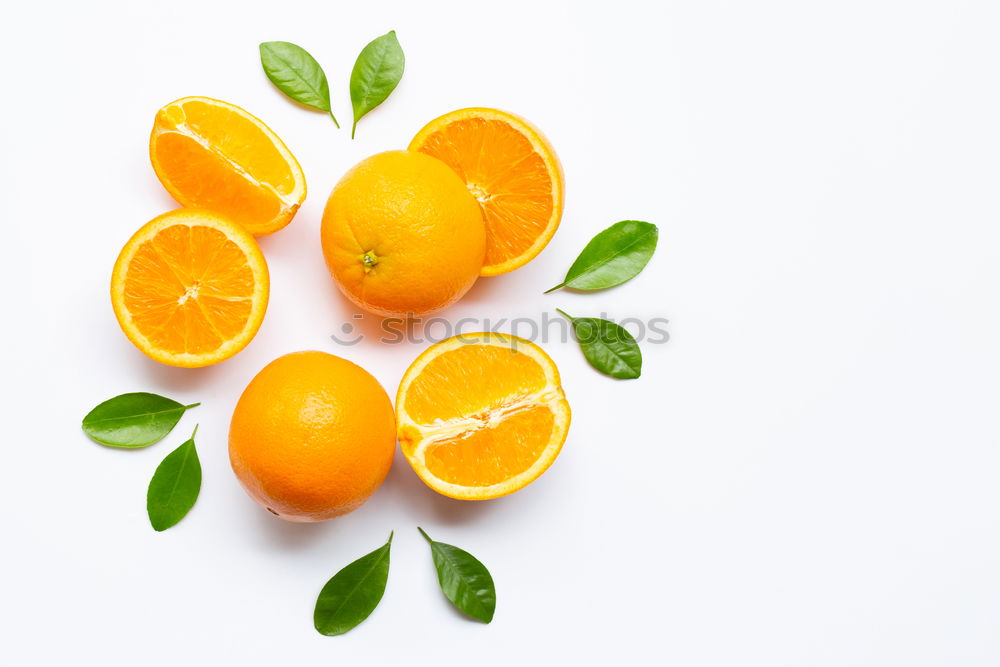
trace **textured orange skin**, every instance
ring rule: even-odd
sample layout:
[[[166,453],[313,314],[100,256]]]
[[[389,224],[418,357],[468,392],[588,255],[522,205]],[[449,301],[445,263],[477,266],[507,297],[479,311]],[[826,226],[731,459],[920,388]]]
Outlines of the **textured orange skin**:
[[[237,403],[230,426],[229,447],[231,466],[244,488],[253,499],[283,519],[296,522],[312,522],[326,520],[358,509],[374,492],[387,475],[395,449],[395,422],[391,400],[375,378],[356,364],[322,351],[305,351],[285,355],[271,362],[252,379]]]
[[[458,176],[440,160],[423,154],[405,151],[389,151],[369,157],[347,172],[331,193],[323,216],[321,234],[323,251],[331,275],[342,292],[358,307],[385,316],[421,315],[447,307],[465,294],[479,276],[485,252],[485,226],[478,203]],[[367,270],[362,258],[367,253],[373,253],[378,262]]]

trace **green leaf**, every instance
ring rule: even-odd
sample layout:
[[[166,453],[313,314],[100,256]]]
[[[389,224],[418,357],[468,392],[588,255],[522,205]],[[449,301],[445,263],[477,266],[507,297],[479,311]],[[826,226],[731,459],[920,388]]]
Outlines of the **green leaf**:
[[[353,140],[358,121],[365,115],[384,101],[396,87],[404,73],[405,57],[393,30],[369,43],[360,53],[352,71],[350,79],[350,92],[354,115],[352,134]]]
[[[329,86],[325,73],[317,61],[304,49],[290,42],[278,41],[262,42],[259,47],[262,66],[268,78],[287,96],[304,105],[329,113],[335,124],[340,127],[332,111]]]
[[[385,545],[347,565],[333,576],[324,586],[318,597],[314,613],[314,624],[317,631],[324,635],[331,636],[343,634],[354,628],[368,617],[378,605],[382,597],[386,586],[389,568],[392,532]]]
[[[167,435],[177,423],[186,410],[198,406],[199,402],[186,406],[168,398],[150,393],[139,392],[119,395],[100,404],[88,413],[83,419],[82,428],[89,437],[100,444],[113,447],[134,448],[146,447],[157,442]]]
[[[459,609],[470,616],[485,623],[490,623],[494,615],[496,604],[496,594],[493,580],[487,568],[477,559],[467,552],[457,547],[432,540],[422,528],[417,529],[430,545],[433,559],[436,568],[440,586],[446,597]]]
[[[147,493],[147,511],[152,527],[157,531],[163,531],[177,524],[193,507],[199,495],[202,478],[202,472],[194,441],[197,425],[190,438],[164,458],[157,468],[150,482]]]
[[[640,273],[653,255],[658,241],[658,228],[654,224],[641,221],[628,220],[616,223],[599,233],[588,243],[570,268],[563,282],[545,292],[546,293],[565,287],[586,291],[604,289],[624,283]]]
[[[574,318],[558,308],[558,312],[570,320],[576,338],[585,357],[592,367],[602,373],[618,379],[633,379],[641,376],[642,358],[640,348],[633,336],[625,329],[616,323],[599,318]]]

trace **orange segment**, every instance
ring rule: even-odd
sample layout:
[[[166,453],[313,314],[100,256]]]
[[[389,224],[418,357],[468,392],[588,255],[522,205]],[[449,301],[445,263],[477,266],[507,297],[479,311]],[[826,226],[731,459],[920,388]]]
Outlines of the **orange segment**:
[[[508,112],[483,108],[469,108],[451,112],[432,121],[419,131],[408,148],[437,157],[455,170],[481,205],[487,230],[487,252],[481,275],[490,276],[506,273],[522,266],[539,254],[555,233],[562,215],[564,192],[562,169],[554,150],[546,138],[526,120]]]
[[[171,195],[184,206],[204,208],[218,212],[243,226],[255,236],[273,233],[289,223],[306,196],[305,178],[299,164],[281,140],[261,121],[241,108],[221,101],[203,97],[188,97],[170,103],[157,112],[150,140],[150,158],[158,178]]]
[[[462,435],[444,439],[428,447],[424,457],[427,469],[434,477],[448,483],[468,487],[487,487],[500,484],[529,470],[544,453],[549,444],[556,416],[547,406],[533,406],[512,414],[492,427],[473,430]]]
[[[123,248],[114,267],[111,286],[113,308],[124,333],[146,356],[169,365],[188,367],[205,366],[229,358],[245,347],[256,333],[262,321],[268,300],[269,279],[264,257],[254,239],[242,227],[209,211],[194,209],[181,209],[158,216],[138,230]]]
[[[499,333],[464,334],[437,343],[420,355],[405,373],[396,397],[397,433],[403,453],[422,480],[436,491],[454,498],[472,500],[496,498],[521,489],[542,474],[556,458],[566,438],[570,421],[570,412],[554,362],[539,347],[523,339]]]
[[[416,423],[430,423],[436,420],[451,420],[500,408],[514,395],[530,395],[543,391],[548,383],[544,368],[532,356],[512,352],[510,346],[463,345],[440,355],[430,358],[408,388],[409,399],[407,405],[409,415]],[[477,369],[489,370],[503,367],[506,382],[483,382],[483,374],[471,371]],[[455,368],[463,368],[470,372],[455,373]]]

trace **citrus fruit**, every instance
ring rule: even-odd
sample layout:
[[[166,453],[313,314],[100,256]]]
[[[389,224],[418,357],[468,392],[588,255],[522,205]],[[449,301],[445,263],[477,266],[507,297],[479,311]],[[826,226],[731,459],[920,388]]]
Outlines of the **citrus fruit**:
[[[414,361],[403,377],[396,397],[397,435],[403,453],[422,480],[435,491],[454,498],[472,500],[496,498],[513,492],[532,482],[550,466],[563,446],[570,422],[570,408],[561,387],[557,367],[542,349],[527,340],[499,333],[478,333],[455,336],[431,346]]]
[[[479,206],[456,174],[441,161],[426,155],[404,151],[389,151],[369,157],[348,171],[331,192],[322,220],[322,245],[327,264],[334,280],[342,292],[359,307],[386,316],[420,315],[446,307],[461,297],[479,277],[485,246],[485,230]]]
[[[234,410],[229,433],[229,451],[232,468],[250,497],[282,519],[299,522],[322,521],[350,512],[364,503],[383,481],[389,469],[395,449],[393,409],[389,397],[373,376],[350,361],[317,350],[285,354],[264,367],[246,387]]]
[[[289,223],[306,196],[306,183],[301,167],[280,138],[260,120],[238,106],[206,97],[187,97],[167,104],[156,113],[150,140],[150,157],[156,175],[172,197],[184,206],[205,208],[219,212],[243,226],[254,236],[271,234]]]
[[[564,189],[561,165],[549,141],[528,121],[512,113],[489,108],[467,108],[450,112],[428,123],[411,141],[409,149],[433,156],[445,162],[457,173],[482,207],[487,233],[486,257],[480,275],[493,276],[509,272],[522,266],[538,255],[551,239],[559,225],[563,209]]]
[[[115,314],[122,329],[131,342],[150,358],[168,365],[186,367],[207,366],[231,357],[246,346],[259,329],[268,304],[269,276],[264,257],[254,238],[240,226],[212,212],[198,209],[179,209],[156,217],[138,230],[124,246],[114,266],[111,283],[111,299]]]

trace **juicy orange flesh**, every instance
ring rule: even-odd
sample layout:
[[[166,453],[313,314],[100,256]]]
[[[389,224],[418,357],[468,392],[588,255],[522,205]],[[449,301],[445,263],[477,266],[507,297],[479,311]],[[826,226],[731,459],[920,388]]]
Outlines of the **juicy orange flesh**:
[[[157,155],[160,166],[173,186],[185,196],[187,205],[207,208],[224,214],[236,222],[246,225],[255,221],[274,219],[281,212],[281,201],[271,192],[234,171],[230,162],[224,157],[204,147],[195,140],[180,133],[165,133],[157,139]]]
[[[554,422],[554,416],[550,409],[543,405],[536,405],[513,413],[495,426],[471,431],[461,436],[441,441],[429,447],[425,455],[425,463],[429,471],[436,477],[446,482],[468,487],[488,486],[505,481],[529,469],[537,460],[549,444]]]
[[[404,407],[411,420],[418,424],[429,425],[436,421],[479,416],[499,410],[521,398],[543,390],[546,385],[544,371],[532,357],[505,346],[461,345],[432,359],[408,387]]]
[[[454,121],[428,136],[419,150],[442,160],[458,173],[482,206],[488,239],[485,266],[496,265],[524,254],[547,227],[553,213],[554,205],[552,194],[554,186],[544,161],[535,151],[530,141],[516,129],[504,121],[480,118],[470,118]]]
[[[550,443],[555,418],[550,408],[536,396],[548,387],[544,371],[537,361],[528,355],[505,346],[463,345],[439,355],[430,361],[408,387],[404,407],[409,418],[423,429],[428,437],[434,437],[435,430],[448,428],[450,420],[464,420],[466,428],[429,445],[424,455],[426,468],[436,477],[446,482],[468,487],[492,485],[506,480],[530,468]]]
[[[178,224],[165,228],[139,246],[129,264],[124,283],[124,303],[138,331],[157,347],[171,353],[202,354],[212,352],[244,330],[250,315],[254,290],[254,277],[244,252],[220,231],[210,227]]]
[[[290,195],[295,189],[295,178],[287,160],[276,147],[272,138],[253,122],[232,109],[194,100],[166,107],[157,115],[157,124],[161,131],[155,138],[154,152],[161,174],[186,206],[209,208],[251,229],[262,221],[273,220],[281,215],[283,206],[281,195]]]
[[[286,159],[278,150],[269,136],[254,123],[230,108],[193,100],[182,105],[185,122],[189,128],[219,152],[248,173],[256,181],[269,184],[282,194],[287,195],[295,190],[295,180]]]

